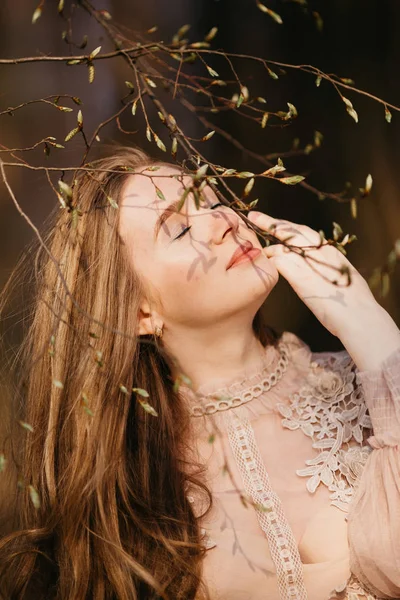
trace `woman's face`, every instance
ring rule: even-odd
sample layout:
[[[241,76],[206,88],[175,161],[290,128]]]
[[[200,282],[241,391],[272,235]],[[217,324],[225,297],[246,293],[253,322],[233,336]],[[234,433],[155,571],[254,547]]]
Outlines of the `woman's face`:
[[[246,312],[253,317],[278,280],[279,275],[275,267],[263,253],[253,260],[240,263],[227,270],[227,266],[235,250],[246,241],[250,241],[256,249],[262,247],[256,235],[231,208],[218,204],[218,198],[208,185],[202,191],[203,198],[197,211],[192,194],[188,194],[184,204],[179,212],[175,209],[158,229],[157,224],[164,210],[172,203],[180,198],[184,190],[182,183],[188,188],[192,181],[190,176],[184,176],[175,166],[160,166],[156,172],[141,170],[145,176],[136,174],[129,177],[122,191],[120,219],[120,234],[125,243],[134,268],[152,293],[153,298],[158,298],[157,313],[167,330],[173,331],[174,327],[200,328],[215,324],[217,320],[229,319],[237,313]],[[156,185],[162,193],[157,194]]]

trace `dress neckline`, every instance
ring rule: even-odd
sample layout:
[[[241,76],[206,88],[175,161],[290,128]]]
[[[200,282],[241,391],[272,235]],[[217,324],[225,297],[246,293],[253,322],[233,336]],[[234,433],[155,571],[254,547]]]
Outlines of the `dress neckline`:
[[[219,411],[224,411],[245,404],[254,398],[264,394],[279,381],[287,370],[290,360],[290,349],[284,332],[277,343],[266,346],[260,361],[250,369],[240,371],[233,380],[220,386],[207,383],[202,385],[194,392],[191,387],[184,384],[180,386],[183,392],[190,400],[190,410],[191,416],[196,417],[212,414]]]

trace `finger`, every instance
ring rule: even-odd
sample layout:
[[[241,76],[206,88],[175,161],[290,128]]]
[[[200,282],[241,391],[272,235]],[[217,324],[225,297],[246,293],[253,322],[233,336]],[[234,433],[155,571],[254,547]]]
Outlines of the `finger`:
[[[282,244],[276,244],[264,247],[263,251],[268,258],[279,259],[287,260],[291,262],[295,262],[298,266],[302,266],[302,257],[298,253],[293,250]]]
[[[257,211],[250,211],[248,214],[248,219],[262,229],[271,231],[273,233],[281,236],[285,233],[290,232],[296,234],[302,234],[301,228],[302,226],[287,220],[283,219],[278,219],[264,213]]]
[[[247,216],[249,220],[255,224],[256,224],[261,228],[265,228],[271,225],[277,219],[275,219],[269,215],[262,213],[258,211],[250,211]]]
[[[304,224],[299,224],[283,219],[277,219],[266,214],[256,211],[250,211],[248,214],[248,219],[262,229],[271,233],[276,238],[293,245],[300,246],[309,245],[317,247],[321,245],[320,234],[315,230]],[[322,245],[328,245],[327,240],[323,240]]]
[[[307,240],[300,226],[289,221],[281,219],[278,219],[257,211],[251,211],[248,216],[250,221],[257,225],[260,229],[265,231],[275,238],[274,244],[279,245],[276,240],[281,240],[283,245],[284,242],[294,245],[303,245],[303,241]]]
[[[248,219],[260,229],[270,234],[276,238],[284,238],[286,237],[285,233],[286,229],[293,225],[290,221],[279,220],[267,214],[256,211],[250,211],[248,214]]]

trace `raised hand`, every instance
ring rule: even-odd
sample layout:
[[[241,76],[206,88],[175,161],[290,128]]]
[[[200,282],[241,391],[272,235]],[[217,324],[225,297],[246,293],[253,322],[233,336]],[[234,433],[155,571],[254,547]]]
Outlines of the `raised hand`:
[[[324,240],[322,246],[319,233],[305,225],[275,218],[257,211],[251,211],[247,214],[249,220],[263,230],[284,241],[291,237],[287,244],[295,247],[293,251],[281,244],[270,245],[262,249],[265,254],[272,261],[278,271],[288,282],[301,299],[306,304],[319,320],[332,334],[341,338],[346,326],[366,312],[359,309],[381,308],[375,299],[366,281],[339,250]],[[310,246],[321,246],[310,250]]]

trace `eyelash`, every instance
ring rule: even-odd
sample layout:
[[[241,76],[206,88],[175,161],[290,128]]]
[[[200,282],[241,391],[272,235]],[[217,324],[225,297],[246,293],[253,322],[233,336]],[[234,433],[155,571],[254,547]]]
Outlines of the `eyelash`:
[[[182,231],[174,240],[180,239],[182,237],[191,229],[191,226],[189,226],[182,230]],[[223,204],[221,203],[216,203],[216,204],[210,207],[210,209],[213,209],[219,206],[223,206]]]

